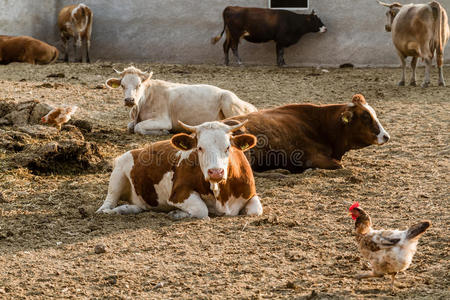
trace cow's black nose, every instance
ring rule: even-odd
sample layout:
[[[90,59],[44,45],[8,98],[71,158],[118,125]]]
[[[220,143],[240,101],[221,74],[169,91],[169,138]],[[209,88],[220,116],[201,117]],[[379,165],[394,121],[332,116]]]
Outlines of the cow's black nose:
[[[391,27],[389,25],[385,25],[385,29],[388,33],[389,32],[391,31]]]
[[[389,141],[390,137],[387,135],[383,135],[383,139],[385,143]]]
[[[134,104],[134,99],[132,98],[125,98],[124,101],[125,105],[128,106],[133,106]]]

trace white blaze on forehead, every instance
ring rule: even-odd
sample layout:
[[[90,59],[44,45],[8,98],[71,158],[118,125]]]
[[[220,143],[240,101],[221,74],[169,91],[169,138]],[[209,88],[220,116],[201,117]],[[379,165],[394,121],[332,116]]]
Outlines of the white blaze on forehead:
[[[385,135],[388,139],[390,138],[389,134],[385,130],[378,119],[375,111],[370,105],[366,103],[367,104],[362,104],[364,108],[366,108],[372,116],[373,118],[376,122],[379,128],[379,133],[377,136],[377,141],[380,145],[381,144],[385,143],[384,137]]]

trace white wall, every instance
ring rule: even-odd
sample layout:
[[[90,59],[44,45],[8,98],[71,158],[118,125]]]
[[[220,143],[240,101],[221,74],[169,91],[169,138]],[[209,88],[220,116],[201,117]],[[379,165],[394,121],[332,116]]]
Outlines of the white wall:
[[[215,45],[210,45],[210,39],[223,30],[222,11],[228,5],[234,5],[267,7],[267,0],[228,1],[218,0],[83,0],[94,11],[92,51],[91,58],[106,60],[222,64],[223,60],[222,40]],[[307,34],[297,44],[286,49],[285,58],[288,65],[312,65],[335,66],[348,62],[358,66],[381,66],[400,65],[389,33],[384,31],[385,14],[386,8],[382,7],[373,0],[310,0],[310,7],[315,9],[328,29],[326,34]],[[78,3],[78,1],[62,0],[2,0],[0,4],[0,34],[24,34],[33,36],[60,47],[59,37],[56,28],[56,14],[63,6]],[[275,47],[273,42],[262,44],[253,44],[243,41],[239,48],[243,63],[271,65],[275,65]],[[450,51],[447,46],[445,58],[446,63],[450,63]],[[442,5],[450,10],[450,0],[441,0]],[[417,3],[424,1],[411,1]]]

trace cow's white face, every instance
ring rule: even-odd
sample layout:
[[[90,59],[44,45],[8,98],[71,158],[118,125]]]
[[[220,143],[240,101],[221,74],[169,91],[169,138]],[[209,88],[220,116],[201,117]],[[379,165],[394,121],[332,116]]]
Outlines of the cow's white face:
[[[139,96],[140,96],[138,92],[141,85],[142,81],[141,77],[136,74],[127,74],[123,76],[123,77],[120,84],[123,89],[124,93],[124,104],[127,106],[135,106],[139,99],[138,95]]]
[[[191,131],[195,130],[195,136],[191,136],[184,134],[175,135],[171,140],[172,145],[181,150],[187,151],[192,149],[197,150],[198,160],[202,172],[205,180],[213,183],[217,183],[225,180],[228,176],[228,166],[230,162],[230,152],[239,150],[231,150],[232,145],[240,150],[244,151],[253,147],[256,143],[256,138],[252,135],[245,134],[232,137],[231,132],[237,130],[245,124],[238,124],[233,126],[229,126],[217,121],[214,122],[207,122],[189,129]]]
[[[387,32],[391,32],[392,28],[392,25],[393,21],[398,13],[402,7],[402,4],[401,4],[397,2],[390,4],[385,3],[380,1],[378,1],[380,5],[384,6],[389,8],[389,9],[386,13],[386,20],[385,29]]]
[[[143,82],[150,79],[153,73],[152,72],[149,74],[138,69],[133,67],[129,67],[122,72],[115,71],[122,76],[120,79],[116,78],[111,78],[106,81],[106,85],[110,88],[115,88],[122,87],[124,92],[124,104],[131,107],[137,104],[143,92],[141,88]]]
[[[201,126],[197,132],[197,148],[200,167],[204,176],[205,180],[212,182],[219,182],[228,177],[227,176],[230,150],[231,145],[230,140],[230,136],[227,132],[228,128],[211,129],[207,128],[201,128]]]

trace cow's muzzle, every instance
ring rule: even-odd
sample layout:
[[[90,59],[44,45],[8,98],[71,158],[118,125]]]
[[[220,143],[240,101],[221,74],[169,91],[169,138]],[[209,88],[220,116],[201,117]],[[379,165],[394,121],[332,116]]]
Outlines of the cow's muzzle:
[[[391,32],[391,26],[389,25],[385,25],[385,29],[387,32]]]
[[[208,174],[209,180],[217,182],[219,182],[223,179],[224,175],[224,169],[219,168],[216,168],[212,169],[208,169]]]
[[[135,104],[135,102],[133,98],[125,98],[124,101],[125,106],[130,107],[134,106]]]

